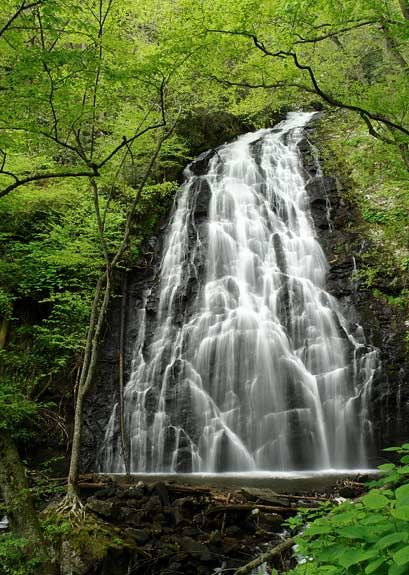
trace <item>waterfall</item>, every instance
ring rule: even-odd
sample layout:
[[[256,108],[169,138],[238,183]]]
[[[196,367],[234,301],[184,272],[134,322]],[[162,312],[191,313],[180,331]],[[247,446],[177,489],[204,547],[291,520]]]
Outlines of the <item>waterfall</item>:
[[[127,448],[131,472],[180,472],[285,471],[305,469],[349,469],[367,466],[367,453],[371,440],[371,425],[368,414],[368,399],[377,361],[376,351],[366,344],[361,327],[353,330],[338,301],[325,291],[327,260],[316,238],[298,145],[303,136],[303,129],[314,114],[296,112],[274,128],[243,135],[186,169],[186,180],[177,195],[174,212],[167,230],[159,281],[160,293],[158,313],[154,319],[144,308],[139,311],[139,334],[135,343],[132,372],[124,392],[125,426],[128,438]],[[112,412],[98,464],[101,472],[124,472],[116,404]]]

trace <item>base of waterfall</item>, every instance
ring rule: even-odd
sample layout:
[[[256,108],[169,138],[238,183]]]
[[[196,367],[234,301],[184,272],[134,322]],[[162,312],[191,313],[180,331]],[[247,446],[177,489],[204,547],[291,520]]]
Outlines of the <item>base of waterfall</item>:
[[[375,469],[325,469],[323,470],[287,471],[269,471],[222,473],[201,473],[179,474],[152,473],[148,474],[139,473],[123,474],[99,474],[93,475],[103,481],[107,480],[117,484],[136,484],[140,482],[151,484],[158,482],[167,482],[193,486],[209,486],[213,488],[230,489],[238,489],[245,487],[265,488],[284,493],[330,490],[343,481],[364,481],[368,478],[375,477],[379,472]]]
[[[331,479],[320,476],[297,478],[293,474],[292,479],[250,474],[206,475],[159,475],[87,474],[80,477],[79,487],[88,519],[101,525],[105,533],[112,533],[102,557],[98,544],[99,555],[91,557],[88,551],[79,555],[69,554],[63,575],[125,575],[131,572],[135,575],[179,574],[211,575],[233,573],[257,557],[288,540],[289,536],[285,522],[298,513],[300,508],[315,508],[327,501],[337,503],[340,498],[357,498],[365,489],[363,476],[349,470],[349,476],[332,475]],[[272,565],[286,571],[295,565],[290,548],[286,550],[272,560]]]

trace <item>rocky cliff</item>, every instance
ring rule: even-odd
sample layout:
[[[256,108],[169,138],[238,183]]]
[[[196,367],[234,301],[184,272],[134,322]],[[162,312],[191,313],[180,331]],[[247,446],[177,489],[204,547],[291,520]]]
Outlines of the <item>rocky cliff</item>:
[[[323,174],[319,165],[320,145],[318,136],[320,117],[307,128],[305,139],[300,144],[306,176],[312,215],[316,231],[329,262],[328,291],[340,300],[351,323],[362,325],[368,344],[379,348],[381,367],[376,373],[371,392],[371,416],[376,447],[371,464],[380,461],[382,447],[401,443],[409,438],[409,390],[407,382],[409,372],[408,357],[404,341],[405,325],[397,310],[383,299],[374,296],[374,286],[368,287],[359,275],[360,268],[368,265],[368,259],[375,248],[369,236],[363,236],[357,224],[361,216],[353,195],[350,182],[341,173]],[[119,360],[121,333],[124,343],[125,383],[130,375],[134,344],[138,331],[138,313],[148,292],[146,307],[148,331],[146,342],[153,333],[158,302],[158,277],[166,221],[157,234],[145,246],[138,266],[122,276],[122,296],[114,300],[109,314],[105,336],[100,349],[98,370],[93,390],[86,403],[82,457],[84,470],[95,470],[98,453],[101,447],[113,404],[118,401],[119,387]],[[198,231],[206,242],[205,225],[209,191],[202,187],[195,190],[191,201],[195,205],[191,233]],[[181,321],[198,287],[191,282],[184,286],[179,301]],[[205,172],[214,150],[199,156],[191,168],[198,174]],[[396,289],[396,279],[386,275],[377,283],[384,294]],[[204,263],[196,260],[195,264],[198,270]],[[126,309],[123,321],[121,310]]]

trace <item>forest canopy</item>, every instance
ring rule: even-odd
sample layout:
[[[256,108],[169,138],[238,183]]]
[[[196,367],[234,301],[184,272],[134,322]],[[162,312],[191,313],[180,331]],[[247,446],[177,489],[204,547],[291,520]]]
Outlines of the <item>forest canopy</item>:
[[[409,125],[409,5],[407,0],[200,0],[3,0],[0,10],[0,431],[27,455],[32,441],[43,448],[46,459],[50,443],[72,447],[70,482],[73,488],[69,505],[76,507],[82,404],[93,381],[98,345],[106,328],[106,313],[114,297],[120,297],[120,279],[125,270],[145,265],[146,243],[158,230],[168,214],[185,165],[197,154],[247,130],[271,126],[291,109],[325,110],[335,134],[328,138],[329,154],[349,162],[350,177],[355,182],[363,221],[387,255],[387,263],[372,260],[362,272],[366,289],[373,289],[384,267],[405,277],[409,269],[408,213]],[[406,278],[396,293],[378,295],[407,310]]]

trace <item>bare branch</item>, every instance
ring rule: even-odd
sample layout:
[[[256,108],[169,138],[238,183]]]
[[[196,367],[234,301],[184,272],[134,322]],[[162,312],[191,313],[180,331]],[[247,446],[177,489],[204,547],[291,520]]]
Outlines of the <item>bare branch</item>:
[[[374,19],[367,21],[358,23],[352,26],[343,28],[312,38],[304,38],[299,34],[294,34],[300,38],[300,40],[294,42],[294,46],[296,44],[315,43],[338,36],[338,35],[346,33],[357,29],[365,26],[369,26],[375,24],[379,24],[379,21]]]
[[[30,4],[26,4],[24,0],[20,7],[16,10],[16,11],[2,27],[0,30],[0,37],[4,34],[11,25],[19,16],[22,12],[32,8],[34,8],[43,4],[45,0],[39,0]]]
[[[0,173],[1,171],[2,173],[5,166],[7,155],[4,151],[0,149],[0,153],[2,157],[2,161],[0,169]]]
[[[15,178],[15,183],[11,184],[0,190],[0,197],[3,197],[15,189],[24,185],[28,184],[32,182],[44,180],[49,179],[57,179],[71,177],[93,177],[99,175],[98,171],[79,172],[54,172],[39,174],[32,175],[22,179],[18,179],[14,174],[8,172],[2,171],[0,175],[6,175]]]
[[[242,87],[246,88],[257,89],[261,88],[264,89],[275,89],[296,88],[300,90],[315,94],[316,93],[314,89],[305,85],[289,82],[284,81],[280,81],[273,83],[269,84],[265,83],[254,84],[245,82],[237,82],[231,81],[223,78],[219,78],[216,76],[212,75],[208,77],[220,83],[230,86]]]
[[[369,134],[378,139],[386,143],[391,144],[395,144],[395,143],[392,139],[387,138],[375,130],[375,129],[369,118],[365,114],[361,113],[361,117],[364,121],[368,129]]]
[[[307,71],[317,94],[325,101],[332,106],[351,110],[365,115],[372,120],[378,121],[403,133],[407,136],[409,136],[409,130],[386,117],[369,111],[359,106],[344,103],[324,92],[320,87],[313,71],[309,65],[301,64],[298,59],[296,52],[290,52],[285,54],[291,57],[298,69]]]
[[[101,169],[106,163],[122,149],[130,145],[138,138],[149,131],[163,127],[166,125],[162,122],[157,124],[152,125],[138,132],[130,138],[123,137],[121,143],[116,146],[103,160],[96,165],[97,169]]]

